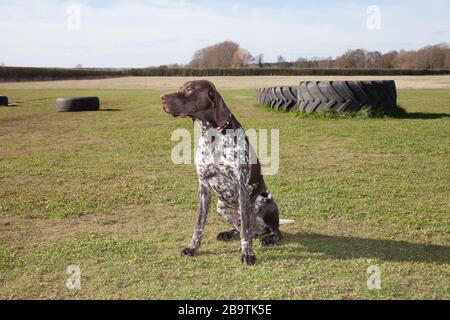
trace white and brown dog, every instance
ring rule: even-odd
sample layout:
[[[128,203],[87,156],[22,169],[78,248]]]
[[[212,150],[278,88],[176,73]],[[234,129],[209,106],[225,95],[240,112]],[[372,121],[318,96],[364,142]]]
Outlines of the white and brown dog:
[[[266,186],[261,171],[261,166],[240,124],[232,114],[214,85],[208,81],[193,81],[185,84],[180,91],[162,96],[164,111],[176,117],[191,117],[201,129],[201,135],[195,160],[199,181],[199,205],[197,225],[190,245],[182,251],[182,256],[194,256],[198,254],[204,230],[205,223],[210,205],[212,192],[216,193],[218,200],[217,211],[232,227],[231,231],[220,233],[216,239],[222,241],[227,241],[240,236],[241,240],[241,262],[250,265],[255,264],[256,260],[252,245],[254,236],[262,236],[261,242],[263,246],[273,245],[281,240],[279,213],[276,203]]]

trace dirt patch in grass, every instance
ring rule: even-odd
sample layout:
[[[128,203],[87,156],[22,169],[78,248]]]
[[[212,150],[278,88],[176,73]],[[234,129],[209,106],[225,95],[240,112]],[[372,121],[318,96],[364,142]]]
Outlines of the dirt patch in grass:
[[[171,238],[177,229],[181,231],[177,238],[185,239],[186,245],[191,234],[187,230],[194,229],[195,211],[190,212],[189,217],[186,222],[180,221],[178,214],[184,210],[180,207],[164,205],[156,202],[153,206],[136,206],[123,208],[115,211],[84,215],[62,219],[44,219],[30,216],[26,217],[4,216],[0,218],[0,243],[25,252],[39,248],[51,247],[83,234],[95,234],[112,235],[132,241],[137,241],[150,238],[157,239]],[[213,218],[209,223],[217,222],[221,220]]]

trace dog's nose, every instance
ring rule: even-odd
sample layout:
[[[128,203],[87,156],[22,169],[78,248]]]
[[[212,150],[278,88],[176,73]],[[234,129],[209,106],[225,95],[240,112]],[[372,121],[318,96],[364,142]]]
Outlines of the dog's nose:
[[[166,96],[165,95],[161,95],[161,97],[162,101],[166,101]]]

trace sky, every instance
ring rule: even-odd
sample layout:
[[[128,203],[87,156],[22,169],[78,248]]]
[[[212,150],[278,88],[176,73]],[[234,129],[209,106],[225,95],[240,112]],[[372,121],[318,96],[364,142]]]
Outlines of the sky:
[[[396,49],[417,49],[426,45],[450,41],[450,0],[390,0],[352,1],[348,0],[282,1],[261,0],[257,1],[155,0],[83,0],[77,1],[55,0],[0,0],[0,63],[10,66],[73,67],[80,64],[86,67],[145,67],[176,63],[187,64],[198,49],[225,40],[235,41],[255,55],[263,53],[265,62],[275,61],[280,54],[288,60],[295,60],[299,57],[335,57],[348,49],[363,48],[385,52]]]

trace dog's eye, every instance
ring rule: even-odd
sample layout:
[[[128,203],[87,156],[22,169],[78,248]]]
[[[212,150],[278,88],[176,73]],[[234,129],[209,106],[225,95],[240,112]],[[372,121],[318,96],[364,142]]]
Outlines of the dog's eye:
[[[195,88],[188,88],[185,90],[185,94],[190,95],[191,95],[195,92]]]

